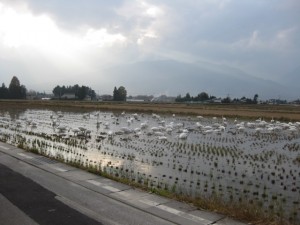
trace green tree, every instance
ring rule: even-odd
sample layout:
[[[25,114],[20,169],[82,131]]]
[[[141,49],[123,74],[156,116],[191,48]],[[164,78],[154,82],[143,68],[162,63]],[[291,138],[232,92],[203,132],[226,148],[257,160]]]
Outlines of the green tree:
[[[22,99],[26,99],[27,91],[26,87],[23,85],[21,85],[21,97]]]
[[[7,87],[6,87],[4,83],[2,83],[2,85],[0,89],[0,99],[5,99],[9,98],[9,91]]]
[[[88,96],[92,99],[93,99],[97,96],[96,95],[95,91],[90,88],[86,86],[83,86],[79,87],[77,92],[77,96],[79,100],[83,100]]]
[[[78,93],[80,88],[78,84],[77,84],[73,86],[72,89],[72,94],[73,92],[78,99]]]
[[[88,87],[84,86],[83,86],[79,88],[78,93],[78,98],[79,100],[83,100],[86,96],[88,92]]]
[[[175,100],[175,102],[183,102],[183,99],[181,95],[178,95]]]
[[[52,90],[54,91],[52,91],[55,97],[61,98],[62,94],[63,95],[61,87],[58,85]]]
[[[9,97],[12,99],[19,99],[26,98],[26,88],[23,84],[21,87],[19,79],[15,76],[14,75],[9,86]]]
[[[225,103],[231,103],[231,99],[228,95],[226,98],[222,99],[222,101],[220,102]]]
[[[126,87],[120,86],[118,89],[119,101],[126,101],[127,97],[127,92],[125,88]]]
[[[184,99],[186,100],[184,101],[191,101],[191,97],[189,93],[187,93]]]
[[[121,86],[117,89],[118,88],[114,87],[113,96],[113,100],[116,101],[126,101],[127,97],[127,92],[125,88],[126,87]]]
[[[119,95],[117,87],[114,87],[113,95],[113,99],[114,101],[118,101],[119,99]]]
[[[259,98],[258,94],[255,94],[253,99],[253,103],[256,104],[258,103],[258,96]]]
[[[205,101],[209,99],[209,95],[205,92],[200,92],[202,93],[199,93],[197,97],[196,97],[198,101]]]
[[[94,90],[89,87],[85,86],[81,86],[81,88],[77,83],[76,85],[70,86],[64,86],[60,87],[58,84],[52,91],[55,96],[55,97],[60,98],[65,94],[74,94],[76,99],[82,100],[86,98],[88,96],[92,97],[90,98],[92,99],[96,98],[96,94]]]
[[[88,91],[88,96],[90,96],[92,100],[96,99],[96,93],[93,89],[89,88]]]

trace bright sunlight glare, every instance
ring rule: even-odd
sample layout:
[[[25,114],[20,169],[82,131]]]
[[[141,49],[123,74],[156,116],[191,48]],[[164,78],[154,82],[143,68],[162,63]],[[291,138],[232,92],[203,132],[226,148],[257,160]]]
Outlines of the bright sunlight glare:
[[[121,34],[111,34],[104,28],[97,30],[90,28],[85,29],[81,36],[77,34],[76,35],[62,31],[48,15],[40,15],[36,16],[31,14],[28,10],[17,11],[0,3],[0,40],[5,47],[12,48],[28,47],[49,53],[57,53],[63,50],[71,52],[88,47],[110,47],[117,43],[126,43],[126,38]]]

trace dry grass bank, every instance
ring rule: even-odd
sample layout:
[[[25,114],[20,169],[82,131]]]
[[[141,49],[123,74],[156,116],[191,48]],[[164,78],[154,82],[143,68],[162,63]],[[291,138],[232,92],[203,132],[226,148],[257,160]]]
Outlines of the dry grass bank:
[[[117,110],[129,112],[150,113],[161,113],[172,114],[191,115],[214,116],[222,116],[234,118],[234,117],[251,118],[262,118],[268,120],[272,118],[276,120],[293,121],[300,121],[300,106],[292,105],[248,105],[226,104],[201,104],[169,103],[140,103],[118,102],[101,102],[79,101],[44,101],[14,100],[0,100],[0,108],[13,108],[17,107],[28,108],[52,108],[61,109],[74,108],[84,110],[110,110],[114,111]]]

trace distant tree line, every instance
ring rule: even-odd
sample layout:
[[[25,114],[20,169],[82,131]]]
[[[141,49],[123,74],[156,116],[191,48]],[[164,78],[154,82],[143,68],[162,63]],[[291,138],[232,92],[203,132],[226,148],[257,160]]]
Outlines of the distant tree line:
[[[217,98],[214,96],[210,96],[205,92],[201,92],[196,96],[192,96],[188,93],[183,97],[180,95],[177,96],[175,100],[175,102],[208,102],[212,101]],[[236,98],[232,100],[229,96],[225,97],[226,98],[221,99],[221,103],[238,103],[253,104],[257,104],[258,102],[258,94],[255,94],[253,98],[254,99],[243,97],[239,99]]]
[[[90,97],[92,100],[96,98],[96,94],[94,90],[89,87],[85,86],[80,86],[77,84],[73,86],[61,86],[57,85],[52,91],[55,97],[60,99],[64,97],[63,96],[67,94],[74,95],[74,98],[79,100],[83,100],[87,97]]]
[[[192,96],[188,93],[183,97],[180,95],[177,96],[175,100],[177,102],[191,102],[191,101],[195,102],[199,102],[208,101],[208,100],[216,98],[215,96],[209,96],[206,92],[202,92],[200,93],[196,96],[194,97]]]
[[[96,99],[96,94],[94,90],[89,87],[85,86],[80,86],[78,84],[71,86],[64,86],[66,85],[61,86],[57,85],[52,91],[55,97],[61,99],[74,99],[83,100],[88,97],[92,100]],[[19,79],[14,75],[11,81],[9,87],[6,87],[3,82],[0,88],[0,99],[26,99],[27,91],[25,86],[20,84]],[[185,96],[178,95],[175,100],[175,102],[213,102],[217,98],[205,92],[202,92],[195,96],[191,96],[188,92]],[[233,103],[258,104],[258,94],[255,94],[253,98],[249,98],[243,97],[239,99],[237,98],[232,99],[228,96],[225,98],[221,99],[221,103]],[[127,101],[127,92],[124,86],[118,87],[120,88],[114,87],[112,99],[114,101]],[[35,91],[29,91],[28,94],[34,95]],[[69,96],[63,96],[68,94]]]
[[[231,101],[235,103],[240,103],[253,104],[257,104],[258,102],[258,96],[259,98],[258,94],[255,94],[253,98],[254,99],[243,97],[239,99],[236,98]]]
[[[126,101],[127,97],[127,92],[125,88],[126,87],[120,86],[119,88],[115,87],[114,86],[113,96],[113,100],[116,101]]]
[[[72,86],[67,86],[63,85],[63,86],[58,85],[53,88],[52,92],[56,98],[61,99],[72,99],[83,100],[88,97],[92,100],[96,99],[96,94],[94,90],[89,87],[82,85],[81,87],[77,84]],[[11,81],[10,85],[7,88],[4,82],[0,88],[0,99],[26,99],[27,94],[27,90],[25,86],[20,84],[19,80],[15,75]],[[126,101],[127,97],[127,92],[124,86],[120,86],[119,88],[115,87],[113,93],[113,101]],[[28,91],[28,96],[36,96],[37,94],[41,95],[45,95],[45,93],[39,93],[32,90]]]
[[[0,99],[26,99],[26,93],[27,91],[25,86],[20,84],[20,83],[19,79],[15,76],[13,76],[13,77],[8,88],[6,87],[4,83],[2,83],[2,85],[0,88]]]

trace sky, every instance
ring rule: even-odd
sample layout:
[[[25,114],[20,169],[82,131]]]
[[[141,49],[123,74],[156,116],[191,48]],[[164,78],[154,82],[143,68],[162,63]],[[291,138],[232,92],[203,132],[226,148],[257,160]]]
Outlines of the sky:
[[[0,0],[0,82],[8,86],[13,76],[17,76],[22,84],[29,90],[51,93],[55,85],[86,85],[95,90],[97,94],[112,94],[114,86],[125,86],[129,95],[147,94],[156,95],[164,94],[175,96],[189,92],[192,96],[206,90],[210,95],[237,97],[258,95],[262,98],[300,98],[299,84],[300,80],[300,0],[181,0],[112,0],[108,1],[94,0]]]

